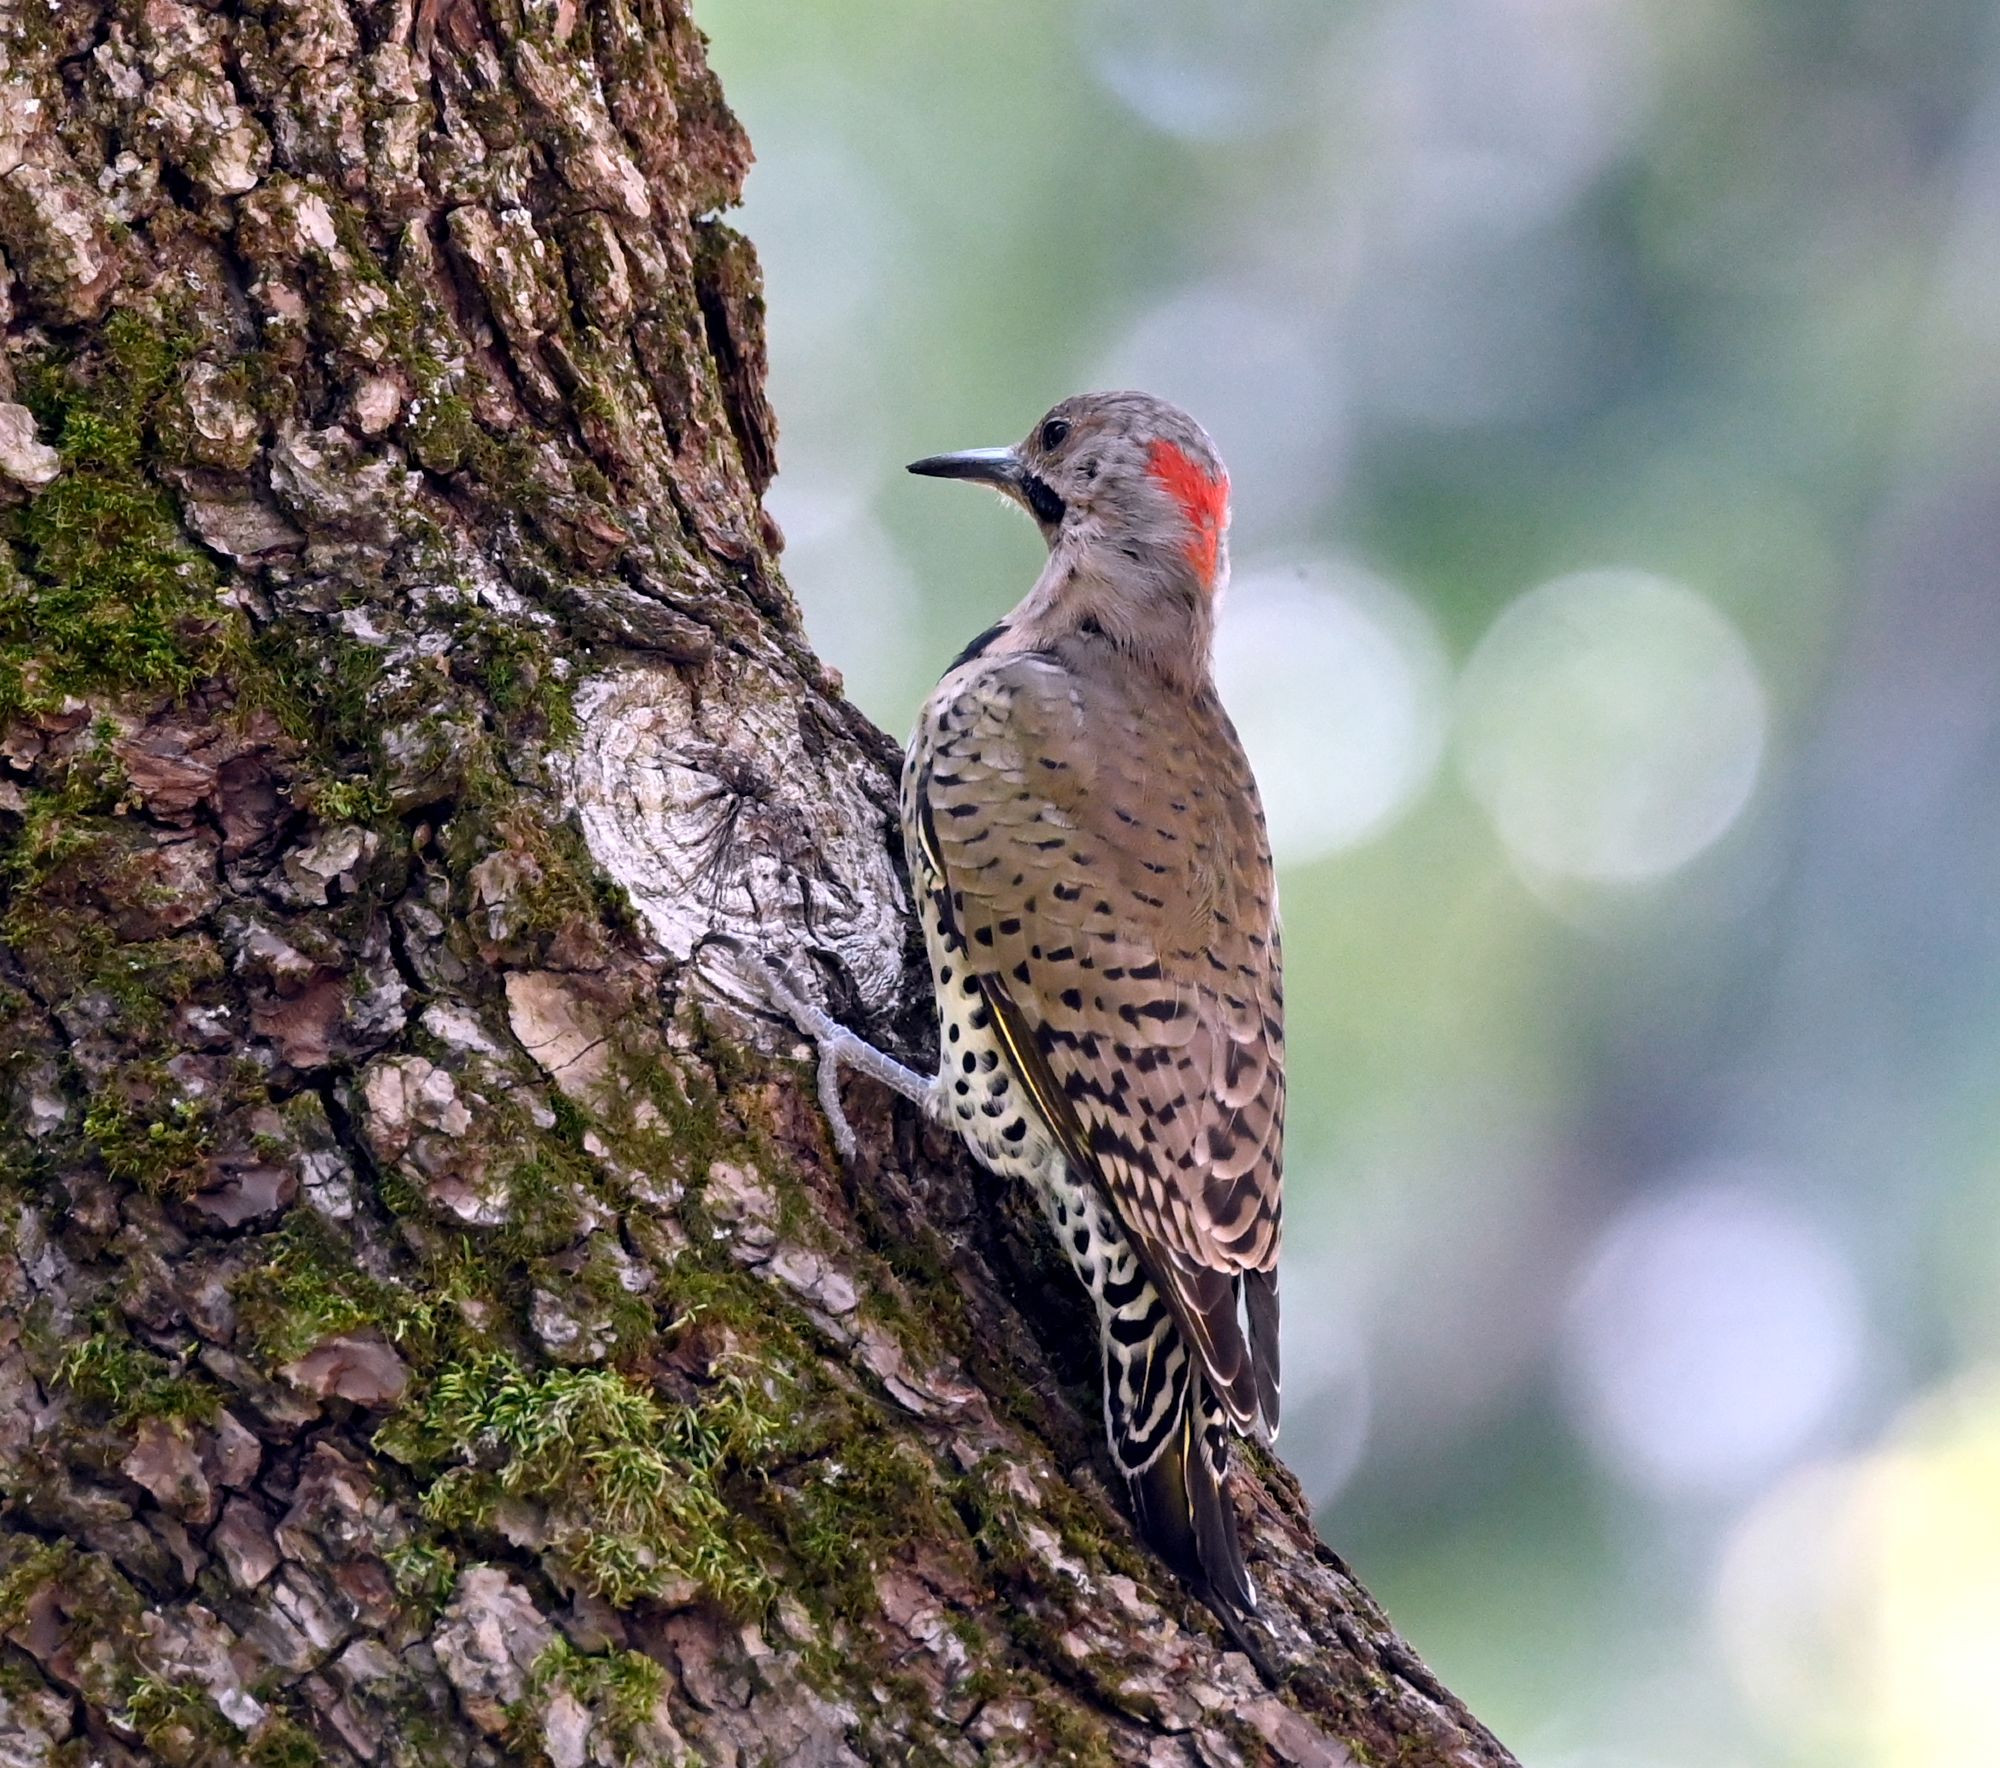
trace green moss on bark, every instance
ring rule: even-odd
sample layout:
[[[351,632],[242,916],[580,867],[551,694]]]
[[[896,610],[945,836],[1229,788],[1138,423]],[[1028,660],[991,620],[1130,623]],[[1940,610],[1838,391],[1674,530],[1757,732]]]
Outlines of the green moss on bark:
[[[119,1318],[106,1315],[91,1334],[67,1350],[55,1368],[53,1381],[85,1404],[102,1409],[121,1430],[149,1417],[208,1423],[221,1409],[221,1395],[209,1382],[183,1372],[166,1358],[135,1344]]]
[[[33,366],[22,382],[25,401],[63,458],[59,475],[0,523],[11,556],[0,570],[0,716],[59,704],[65,695],[107,689],[184,694],[212,672],[244,635],[240,620],[216,601],[218,576],[212,562],[183,536],[173,503],[146,470],[150,416],[192,341],[154,328],[134,313],[118,313],[101,330],[102,354],[87,367],[50,360]]]
[[[155,1076],[149,1103],[140,1106],[108,1086],[93,1096],[83,1122],[83,1135],[112,1179],[137,1186],[153,1196],[189,1196],[200,1186],[213,1142],[213,1111],[206,1103],[174,1094],[163,1078]]]
[[[424,1510],[435,1520],[463,1520],[467,1492],[489,1482],[501,1494],[549,1504],[556,1519],[555,1551],[587,1588],[618,1605],[691,1581],[734,1613],[761,1614],[775,1598],[776,1586],[721,1489],[733,1469],[754,1465],[770,1451],[778,1426],[774,1410],[752,1385],[757,1375],[731,1372],[715,1383],[700,1405],[672,1405],[631,1377],[613,1370],[530,1370],[509,1356],[495,1355],[451,1364],[436,1374],[422,1403],[402,1420],[391,1438],[404,1457],[434,1464],[462,1451],[492,1459],[491,1469],[462,1464],[442,1472],[426,1495]]]

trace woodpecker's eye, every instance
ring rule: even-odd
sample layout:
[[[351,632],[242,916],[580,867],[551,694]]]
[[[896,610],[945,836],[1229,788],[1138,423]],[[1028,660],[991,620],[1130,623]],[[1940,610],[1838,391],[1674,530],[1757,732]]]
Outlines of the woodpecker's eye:
[[[1051,417],[1042,427],[1040,438],[1042,447],[1046,450],[1054,450],[1067,438],[1071,430],[1071,424],[1066,420]]]

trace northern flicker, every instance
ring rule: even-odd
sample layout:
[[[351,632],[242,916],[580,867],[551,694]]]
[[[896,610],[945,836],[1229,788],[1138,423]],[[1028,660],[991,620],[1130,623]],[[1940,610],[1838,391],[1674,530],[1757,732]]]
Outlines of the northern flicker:
[[[902,774],[902,827],[941,1017],[940,1073],[920,1078],[795,999],[786,1002],[822,1046],[822,1097],[837,1114],[834,1065],[861,1066],[952,1125],[988,1170],[1029,1183],[1098,1312],[1108,1444],[1147,1539],[1209,1601],[1242,1611],[1256,1603],[1225,1484],[1231,1433],[1275,1434],[1279,1408],[1278,1290],[1284,1092],[1281,965],[1274,870],[1254,779],[1211,677],[1211,633],[1227,571],[1228,479],[1209,437],[1180,409],[1137,392],[1072,397],[1053,408],[1021,444],[921,459],[911,472],[989,484],[1023,505],[1042,529],[1050,556],[1028,597],[959,654],[922,710]]]

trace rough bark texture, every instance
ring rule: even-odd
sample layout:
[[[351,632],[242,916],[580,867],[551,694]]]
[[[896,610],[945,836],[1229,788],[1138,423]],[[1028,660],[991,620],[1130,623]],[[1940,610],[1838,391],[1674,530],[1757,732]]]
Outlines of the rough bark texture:
[[[926,1015],[892,836],[893,754],[806,650],[758,501],[773,464],[755,257],[720,221],[749,157],[683,8],[669,0],[10,0],[0,47],[0,1049],[0,1762],[644,1762],[1504,1763],[1506,1753],[1436,1684],[1315,1534],[1295,1484],[1270,1464],[1242,1485],[1277,1692],[1136,1545],[1101,1479],[1088,1325],[1030,1215],[880,1097],[855,1088],[863,1171],[835,1164],[794,1042],[744,1005],[721,935],[811,954],[817,987],[880,1035],[922,1040]]]

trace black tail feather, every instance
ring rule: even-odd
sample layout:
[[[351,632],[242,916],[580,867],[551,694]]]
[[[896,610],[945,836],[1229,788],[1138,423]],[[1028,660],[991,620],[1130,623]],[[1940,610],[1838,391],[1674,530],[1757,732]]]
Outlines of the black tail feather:
[[[1279,1300],[1276,1271],[1249,1271],[1243,1274],[1243,1288],[1248,1324],[1248,1337],[1256,1379],[1259,1413],[1268,1438],[1275,1441],[1279,1423],[1280,1393]]]
[[[1213,1605],[1240,1611],[1254,1610],[1257,1596],[1248,1574],[1226,1483],[1228,1425],[1205,1383],[1197,1377],[1186,1384],[1178,1425],[1152,1465],[1129,1481],[1135,1514],[1142,1534],[1172,1569]]]

